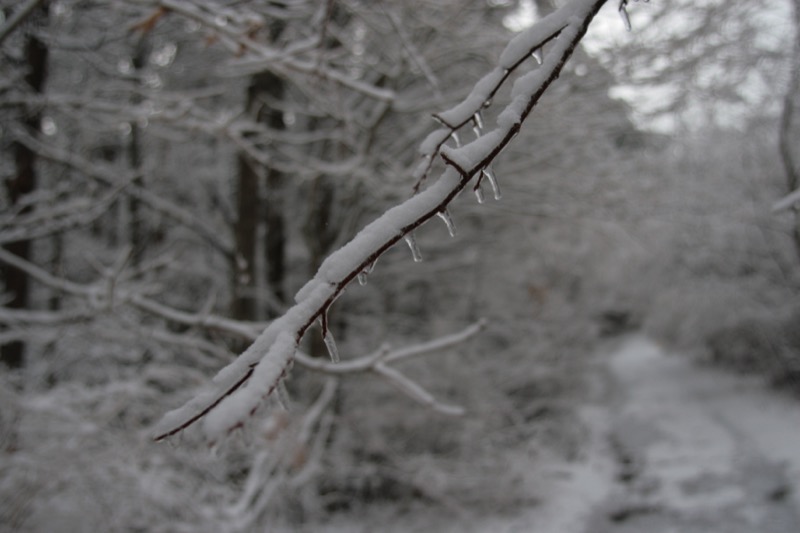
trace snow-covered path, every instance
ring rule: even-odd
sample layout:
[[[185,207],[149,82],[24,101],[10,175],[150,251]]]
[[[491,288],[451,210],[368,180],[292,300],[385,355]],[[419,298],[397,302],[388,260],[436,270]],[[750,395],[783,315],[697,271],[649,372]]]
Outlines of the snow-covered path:
[[[800,532],[800,403],[764,387],[760,382],[729,374],[718,369],[701,367],[684,357],[669,355],[644,337],[632,337],[608,358],[608,386],[599,416],[607,421],[607,436],[616,465],[613,483],[605,499],[588,514],[584,530],[588,533],[616,532],[795,533]]]
[[[800,402],[766,387],[762,380],[732,374],[720,369],[702,366],[684,356],[667,353],[645,337],[631,336],[612,349],[599,352],[592,364],[585,396],[579,409],[583,425],[583,451],[572,461],[555,458],[551,461],[541,455],[517,465],[531,483],[535,505],[497,516],[474,513],[462,519],[451,517],[444,521],[429,515],[399,517],[377,527],[375,522],[328,527],[325,531],[373,531],[410,532],[423,531],[501,533],[800,533]]]
[[[536,466],[541,488],[537,495],[542,503],[513,517],[483,520],[471,531],[550,533],[800,533],[800,403],[766,387],[762,380],[735,375],[720,369],[705,367],[677,354],[668,354],[644,336],[632,336],[610,351],[600,353],[590,377],[586,403],[579,409],[587,429],[584,453],[576,462]]]

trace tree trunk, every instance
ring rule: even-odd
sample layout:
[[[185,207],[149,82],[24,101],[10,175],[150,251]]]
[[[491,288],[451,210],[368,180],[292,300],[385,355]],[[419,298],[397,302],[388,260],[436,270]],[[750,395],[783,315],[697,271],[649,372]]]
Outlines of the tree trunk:
[[[21,143],[13,142],[11,148],[14,155],[15,175],[5,181],[7,196],[11,206],[18,204],[25,196],[33,192],[37,186],[36,163],[36,153]],[[25,38],[24,51],[25,65],[28,71],[24,79],[30,91],[37,94],[42,94],[47,75],[48,48],[33,32]],[[6,306],[12,309],[26,309],[29,305],[29,277],[25,272],[9,265],[3,265],[0,271],[4,280],[5,292],[10,296]],[[0,361],[10,368],[21,368],[24,364],[24,344],[20,341],[13,341],[0,346]],[[23,108],[24,118],[23,125],[32,135],[36,135],[40,127],[41,113],[39,109]],[[27,238],[5,245],[6,250],[25,260],[30,260],[32,244]],[[47,4],[41,4],[30,20],[39,27],[47,21]]]
[[[792,54],[790,80],[784,99],[780,122],[779,139],[779,151],[786,176],[788,190],[790,193],[800,188],[800,172],[796,159],[797,142],[798,138],[796,122],[797,107],[800,88],[800,0],[794,0],[794,14],[795,37]],[[793,235],[796,251],[800,259],[800,209],[794,207],[794,219]]]
[[[131,266],[138,266],[141,262],[146,244],[145,227],[143,223],[143,216],[141,210],[141,201],[129,195],[128,199],[129,227],[129,243],[131,247]],[[127,151],[129,168],[135,171],[141,170],[143,166],[142,141],[142,131],[136,121],[132,121]],[[144,33],[136,42],[132,60],[132,65],[135,73],[140,76],[146,64],[150,50],[148,34]],[[143,176],[139,175],[133,181],[132,186],[144,186]],[[141,100],[141,96],[134,91],[133,103],[138,104]]]
[[[245,153],[240,153],[238,157],[237,218],[234,229],[235,235],[234,295],[232,306],[233,318],[244,320],[258,319],[257,302],[254,294],[257,273],[255,269],[256,261],[258,228],[262,218],[266,227],[266,241],[264,245],[267,284],[269,290],[279,302],[285,301],[284,285],[286,236],[281,200],[284,177],[277,169],[261,168],[258,163]],[[282,111],[268,108],[262,102],[263,97],[275,102],[283,97],[284,82],[272,73],[264,72],[252,77],[247,93],[247,108],[257,121],[267,123],[272,130],[281,130],[285,128]],[[261,206],[258,181],[264,177],[266,193]],[[275,312],[269,311],[267,316],[274,316]]]
[[[255,163],[245,153],[238,155],[238,187],[236,193],[236,207],[237,219],[234,226],[235,252],[233,270],[233,290],[232,315],[235,320],[251,320],[255,318],[255,300],[252,293],[255,276],[255,253],[258,222],[258,175]]]

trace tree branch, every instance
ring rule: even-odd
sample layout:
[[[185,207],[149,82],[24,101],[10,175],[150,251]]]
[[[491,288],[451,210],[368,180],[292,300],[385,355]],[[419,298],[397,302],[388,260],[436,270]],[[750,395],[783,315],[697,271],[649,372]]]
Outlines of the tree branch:
[[[162,440],[181,431],[203,418],[203,429],[208,440],[213,443],[244,423],[287,375],[294,361],[298,344],[308,329],[328,311],[336,299],[355,278],[365,274],[382,254],[437,214],[444,213],[452,200],[465,188],[472,178],[484,171],[516,134],[545,91],[557,77],[605,0],[574,0],[513,39],[502,53],[497,67],[476,84],[469,96],[454,108],[437,115],[446,127],[448,137],[473,120],[514,70],[526,62],[532,63],[531,55],[547,42],[553,42],[547,55],[540,67],[520,77],[512,86],[511,101],[499,115],[495,129],[461,148],[444,147],[444,138],[423,143],[422,150],[424,158],[440,153],[447,165],[441,177],[427,189],[388,211],[366,227],[351,241],[326,259],[315,276],[295,295],[296,304],[272,323],[239,358],[219,372],[208,387],[185,405],[165,415],[154,431],[156,440]],[[403,379],[393,374],[391,379],[399,386]]]
[[[29,0],[18,9],[14,13],[7,21],[5,25],[0,30],[0,44],[1,46],[6,39],[28,16],[30,16],[37,7],[45,1],[43,0]]]

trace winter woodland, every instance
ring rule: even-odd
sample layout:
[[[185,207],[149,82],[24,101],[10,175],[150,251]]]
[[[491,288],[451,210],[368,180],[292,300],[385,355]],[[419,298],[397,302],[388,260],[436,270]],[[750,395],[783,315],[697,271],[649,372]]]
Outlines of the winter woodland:
[[[729,412],[696,391],[708,385],[733,402],[732,390],[769,407],[776,438],[751,457],[788,532],[800,521],[800,487],[783,480],[800,461],[781,446],[800,380],[800,1],[456,0],[361,1],[101,0],[0,0],[0,531],[434,531],[438,530],[623,531],[629,516],[671,516],[691,532],[694,508],[669,494],[640,501],[633,480],[655,475],[668,488],[672,473],[649,469],[629,398],[656,417],[708,410],[707,429]],[[646,366],[674,376],[674,411],[650,394],[660,386]],[[752,429],[746,420],[719,427],[721,449]],[[669,448],[678,455],[700,450],[676,437]],[[727,472],[728,483],[748,477]]]

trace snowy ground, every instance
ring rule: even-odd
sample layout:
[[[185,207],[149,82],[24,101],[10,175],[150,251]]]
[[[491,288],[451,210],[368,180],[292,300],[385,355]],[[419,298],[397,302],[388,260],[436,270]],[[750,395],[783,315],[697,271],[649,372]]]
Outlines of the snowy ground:
[[[465,516],[443,524],[433,517],[397,515],[382,523],[381,531],[449,531],[563,533],[603,533],[607,532],[688,533],[797,533],[800,529],[800,403],[765,387],[761,381],[698,365],[687,358],[665,352],[644,337],[633,336],[610,352],[599,353],[581,413],[586,425],[585,452],[574,462],[536,460],[518,467],[526,470],[537,504],[503,516]],[[379,524],[367,519],[354,530],[352,524],[328,524],[329,531],[371,531]]]
[[[644,338],[630,338],[608,360],[609,377],[605,415],[608,439],[616,466],[614,481],[607,498],[590,513],[584,532],[680,532],[733,533],[740,532],[787,533],[800,531],[800,406],[795,400],[765,388],[761,381],[732,375],[715,368],[699,367],[687,358],[668,354]]]

